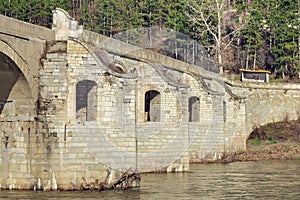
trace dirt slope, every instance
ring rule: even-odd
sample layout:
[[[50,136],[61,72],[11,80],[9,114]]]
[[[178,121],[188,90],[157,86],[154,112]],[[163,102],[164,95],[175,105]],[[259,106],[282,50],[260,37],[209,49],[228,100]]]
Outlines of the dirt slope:
[[[247,150],[245,151],[237,152],[226,155],[225,154],[220,162],[226,163],[230,162],[241,161],[249,161],[272,160],[281,160],[296,159],[300,159],[300,119],[294,121],[290,121],[287,119],[282,122],[275,123],[271,123],[261,127],[256,128],[250,135],[247,141]]]

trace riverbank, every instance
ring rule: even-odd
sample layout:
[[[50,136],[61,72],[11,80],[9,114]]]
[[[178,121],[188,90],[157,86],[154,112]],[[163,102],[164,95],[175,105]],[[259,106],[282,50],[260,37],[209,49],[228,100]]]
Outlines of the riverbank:
[[[221,160],[219,160],[216,162],[226,163],[244,161],[254,161],[277,160],[291,160],[300,159],[300,119],[292,121],[287,119],[282,122],[274,123],[270,123],[264,126],[256,128],[250,135],[247,141],[247,150],[243,151],[236,152],[224,155]]]
[[[249,146],[246,151],[243,151],[231,153],[227,155],[224,155],[222,159],[216,162],[227,163],[233,162],[252,161],[256,161],[277,160],[291,160],[300,159],[300,144],[295,142],[282,142],[275,144],[268,144],[266,141],[258,146]]]

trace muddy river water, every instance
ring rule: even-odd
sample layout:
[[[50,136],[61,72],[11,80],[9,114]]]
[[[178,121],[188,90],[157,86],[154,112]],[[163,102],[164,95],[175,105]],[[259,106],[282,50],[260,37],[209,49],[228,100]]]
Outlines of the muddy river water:
[[[190,173],[152,174],[148,174],[142,175],[141,188],[124,191],[110,191],[100,192],[96,191],[72,192],[52,192],[30,191],[10,191],[0,190],[0,199],[38,199],[77,200],[82,199],[86,200],[93,199],[126,199],[130,200],[135,199],[145,200],[162,199],[178,199],[182,200],[193,199],[276,199],[300,199],[300,160],[292,161],[274,161],[252,162],[239,162],[227,164],[197,164],[191,165]]]

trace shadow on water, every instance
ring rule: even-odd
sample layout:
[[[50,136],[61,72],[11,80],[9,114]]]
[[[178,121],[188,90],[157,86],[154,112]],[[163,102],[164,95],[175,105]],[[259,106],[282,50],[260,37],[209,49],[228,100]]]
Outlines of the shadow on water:
[[[30,191],[0,191],[0,199],[50,199],[71,200],[83,199],[87,200],[92,199],[141,199],[145,200],[149,199],[178,199],[182,200],[187,199],[299,199],[300,193],[300,160],[293,161],[277,161],[255,162],[250,162],[222,164],[191,165],[191,173],[147,174],[142,175],[141,188],[124,191],[110,191],[100,192],[96,191],[74,192],[52,192]]]

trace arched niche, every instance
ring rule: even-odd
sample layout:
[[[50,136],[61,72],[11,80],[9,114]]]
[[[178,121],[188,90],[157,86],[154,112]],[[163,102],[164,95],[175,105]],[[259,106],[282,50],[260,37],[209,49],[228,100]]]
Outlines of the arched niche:
[[[83,81],[79,81],[76,85],[76,118],[81,121],[96,121],[97,107],[97,85],[94,81],[88,80],[81,80]]]
[[[194,96],[193,96],[189,98],[188,103],[189,118],[189,122],[199,122],[200,116],[200,99],[198,97]]]
[[[159,122],[161,119],[161,93],[155,90],[150,90],[145,93],[145,121],[154,122]]]

